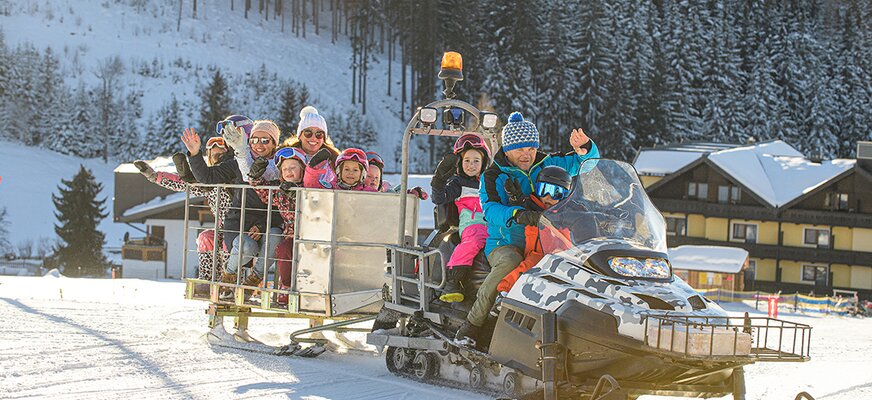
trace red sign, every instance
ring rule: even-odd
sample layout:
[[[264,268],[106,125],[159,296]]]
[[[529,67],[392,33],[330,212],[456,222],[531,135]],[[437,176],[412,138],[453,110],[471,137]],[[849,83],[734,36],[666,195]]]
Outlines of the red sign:
[[[778,306],[779,298],[778,296],[768,297],[768,317],[773,318],[777,318],[778,316]]]

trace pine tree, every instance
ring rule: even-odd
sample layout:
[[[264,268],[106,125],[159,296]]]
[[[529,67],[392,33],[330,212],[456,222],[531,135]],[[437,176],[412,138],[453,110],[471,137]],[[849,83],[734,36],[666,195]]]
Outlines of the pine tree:
[[[9,241],[10,233],[9,235],[7,216],[7,211],[6,207],[0,207],[0,255],[4,254],[11,250],[11,244]]]
[[[98,183],[90,172],[84,166],[80,166],[79,172],[70,180],[62,180],[58,195],[51,195],[57,211],[56,215],[58,223],[55,227],[55,231],[61,240],[54,254],[54,259],[57,264],[63,267],[63,272],[68,276],[100,276],[104,274],[107,261],[102,251],[106,236],[98,230],[98,223],[107,216],[104,209],[105,197],[102,201],[97,199],[102,189],[102,184]]]
[[[181,105],[173,93],[169,103],[165,104],[152,119],[155,123],[148,135],[149,153],[153,156],[168,156],[180,150],[179,138],[182,132]]]
[[[61,116],[60,104],[62,96],[62,92],[65,88],[61,77],[58,59],[55,57],[51,47],[47,47],[40,66],[37,73],[38,78],[36,84],[39,94],[39,116],[33,120],[35,130],[33,144],[40,145],[45,139],[49,144],[55,133],[56,122]]]
[[[299,112],[303,106],[299,101],[297,91],[292,83],[286,83],[281,93],[280,107],[278,117],[275,121],[280,128],[282,133],[280,143],[296,134],[295,130]]]
[[[229,90],[225,79],[218,69],[216,69],[210,84],[201,90],[201,102],[199,119],[198,123],[202,137],[204,141],[216,135],[214,131],[214,127],[217,122],[222,120],[230,114],[230,107],[231,109]]]

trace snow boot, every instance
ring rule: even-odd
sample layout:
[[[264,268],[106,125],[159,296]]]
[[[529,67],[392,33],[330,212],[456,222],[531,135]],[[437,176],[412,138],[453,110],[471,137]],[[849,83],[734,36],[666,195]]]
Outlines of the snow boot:
[[[473,324],[467,320],[466,322],[465,320],[456,333],[455,340],[458,344],[470,346],[475,346],[476,341],[479,329],[481,328]]]
[[[222,272],[221,281],[223,283],[235,285],[237,280],[237,277],[235,273],[228,273],[226,271]],[[219,298],[224,300],[229,299],[233,297],[233,290],[229,288],[222,287],[219,294]]]
[[[499,292],[495,300],[494,304],[489,312],[490,315],[494,317],[498,317],[500,312],[501,312],[503,299],[507,296],[507,292]]]
[[[448,303],[459,302],[463,302],[465,297],[463,292],[469,272],[471,267],[467,266],[453,266],[447,273],[447,280],[442,294],[439,299],[444,302]]]
[[[280,306],[285,307],[288,305],[289,295],[288,293],[278,293],[276,299],[276,304]],[[290,288],[281,284],[279,287],[280,290],[287,290]]]
[[[189,163],[188,162],[186,154],[179,152],[173,154],[172,159],[176,167],[177,172],[181,180],[188,183],[196,183],[197,181],[193,174]]]
[[[262,279],[263,278],[258,276],[254,273],[250,273],[245,279],[242,283],[243,286],[249,286],[260,287]],[[245,290],[245,294],[246,298],[250,297],[253,298],[257,298],[261,292],[258,290]]]

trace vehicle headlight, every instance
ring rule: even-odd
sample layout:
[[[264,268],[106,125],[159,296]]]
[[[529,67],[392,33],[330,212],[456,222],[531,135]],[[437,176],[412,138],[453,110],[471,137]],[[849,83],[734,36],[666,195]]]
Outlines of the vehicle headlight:
[[[652,278],[665,279],[671,277],[669,262],[661,258],[650,258],[640,259],[632,257],[610,257],[608,262],[611,269],[622,276],[638,278]]]

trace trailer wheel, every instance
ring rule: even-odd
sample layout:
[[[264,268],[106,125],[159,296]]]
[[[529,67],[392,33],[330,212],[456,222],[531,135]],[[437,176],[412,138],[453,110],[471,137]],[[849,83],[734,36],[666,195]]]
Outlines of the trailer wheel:
[[[484,372],[481,367],[476,365],[470,370],[469,375],[469,384],[472,389],[477,390],[483,388],[485,384],[485,379]]]
[[[388,346],[385,356],[387,369],[394,374],[399,374],[407,372],[410,360],[407,352],[405,349]]]
[[[520,377],[517,373],[513,372],[509,372],[504,376],[503,386],[503,390],[504,394],[512,398],[518,397],[521,391],[520,382]]]
[[[435,355],[425,351],[421,351],[416,354],[412,362],[413,371],[416,378],[423,381],[427,381],[432,379],[438,374],[438,361]]]
[[[745,384],[744,369],[741,367],[733,369],[732,376],[733,400],[745,400],[746,391]]]

